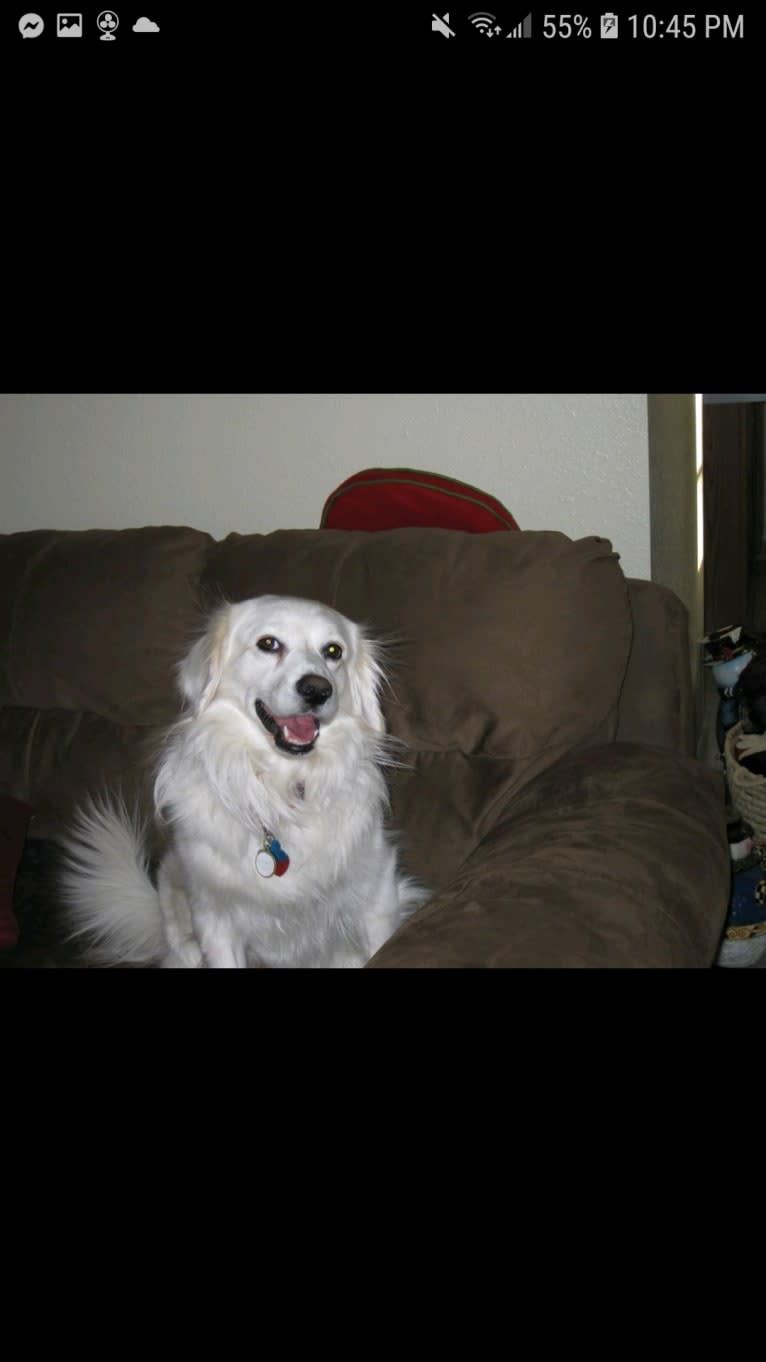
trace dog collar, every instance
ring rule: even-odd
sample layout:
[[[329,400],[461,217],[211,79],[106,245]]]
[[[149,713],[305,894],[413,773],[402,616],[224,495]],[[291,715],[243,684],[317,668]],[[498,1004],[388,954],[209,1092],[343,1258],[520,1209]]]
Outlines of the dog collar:
[[[261,877],[268,878],[275,876],[279,877],[286,873],[289,866],[289,858],[279,842],[268,830],[264,828],[264,843],[255,858],[255,867],[257,872]]]

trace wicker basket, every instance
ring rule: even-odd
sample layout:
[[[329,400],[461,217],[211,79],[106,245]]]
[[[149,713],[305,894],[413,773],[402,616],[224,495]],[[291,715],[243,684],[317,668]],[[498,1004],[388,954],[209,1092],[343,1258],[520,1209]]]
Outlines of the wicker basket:
[[[752,826],[755,841],[766,844],[766,777],[754,773],[743,766],[736,760],[734,748],[738,737],[742,734],[743,726],[741,722],[729,729],[725,739],[724,754],[730,795],[733,804],[740,816]]]

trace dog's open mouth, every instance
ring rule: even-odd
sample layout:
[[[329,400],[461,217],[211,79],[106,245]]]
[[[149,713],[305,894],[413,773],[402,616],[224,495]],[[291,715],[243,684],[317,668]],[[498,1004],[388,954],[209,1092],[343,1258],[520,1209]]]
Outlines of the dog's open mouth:
[[[277,747],[281,750],[291,754],[302,755],[312,750],[318,736],[320,728],[319,722],[313,715],[307,714],[284,716],[274,715],[259,698],[255,700],[255,710],[264,727],[272,736]]]

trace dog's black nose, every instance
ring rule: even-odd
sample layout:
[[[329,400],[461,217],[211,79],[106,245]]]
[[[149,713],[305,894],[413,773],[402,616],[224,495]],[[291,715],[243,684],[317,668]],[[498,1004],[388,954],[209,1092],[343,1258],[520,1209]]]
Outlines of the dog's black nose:
[[[325,703],[332,693],[332,684],[324,678],[315,674],[306,674],[296,684],[296,688],[302,699],[313,708],[317,708]]]

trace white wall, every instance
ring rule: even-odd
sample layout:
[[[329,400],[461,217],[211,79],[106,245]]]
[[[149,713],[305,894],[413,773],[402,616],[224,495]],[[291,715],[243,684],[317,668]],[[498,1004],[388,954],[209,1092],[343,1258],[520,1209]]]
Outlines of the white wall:
[[[647,395],[443,394],[79,395],[0,395],[0,533],[35,528],[119,528],[149,524],[187,524],[223,537],[228,531],[254,532],[318,526],[324,498],[341,480],[364,467],[401,465],[446,473],[487,490],[505,503],[523,529],[558,529],[575,538],[595,533],[612,539],[628,575],[650,576]]]

